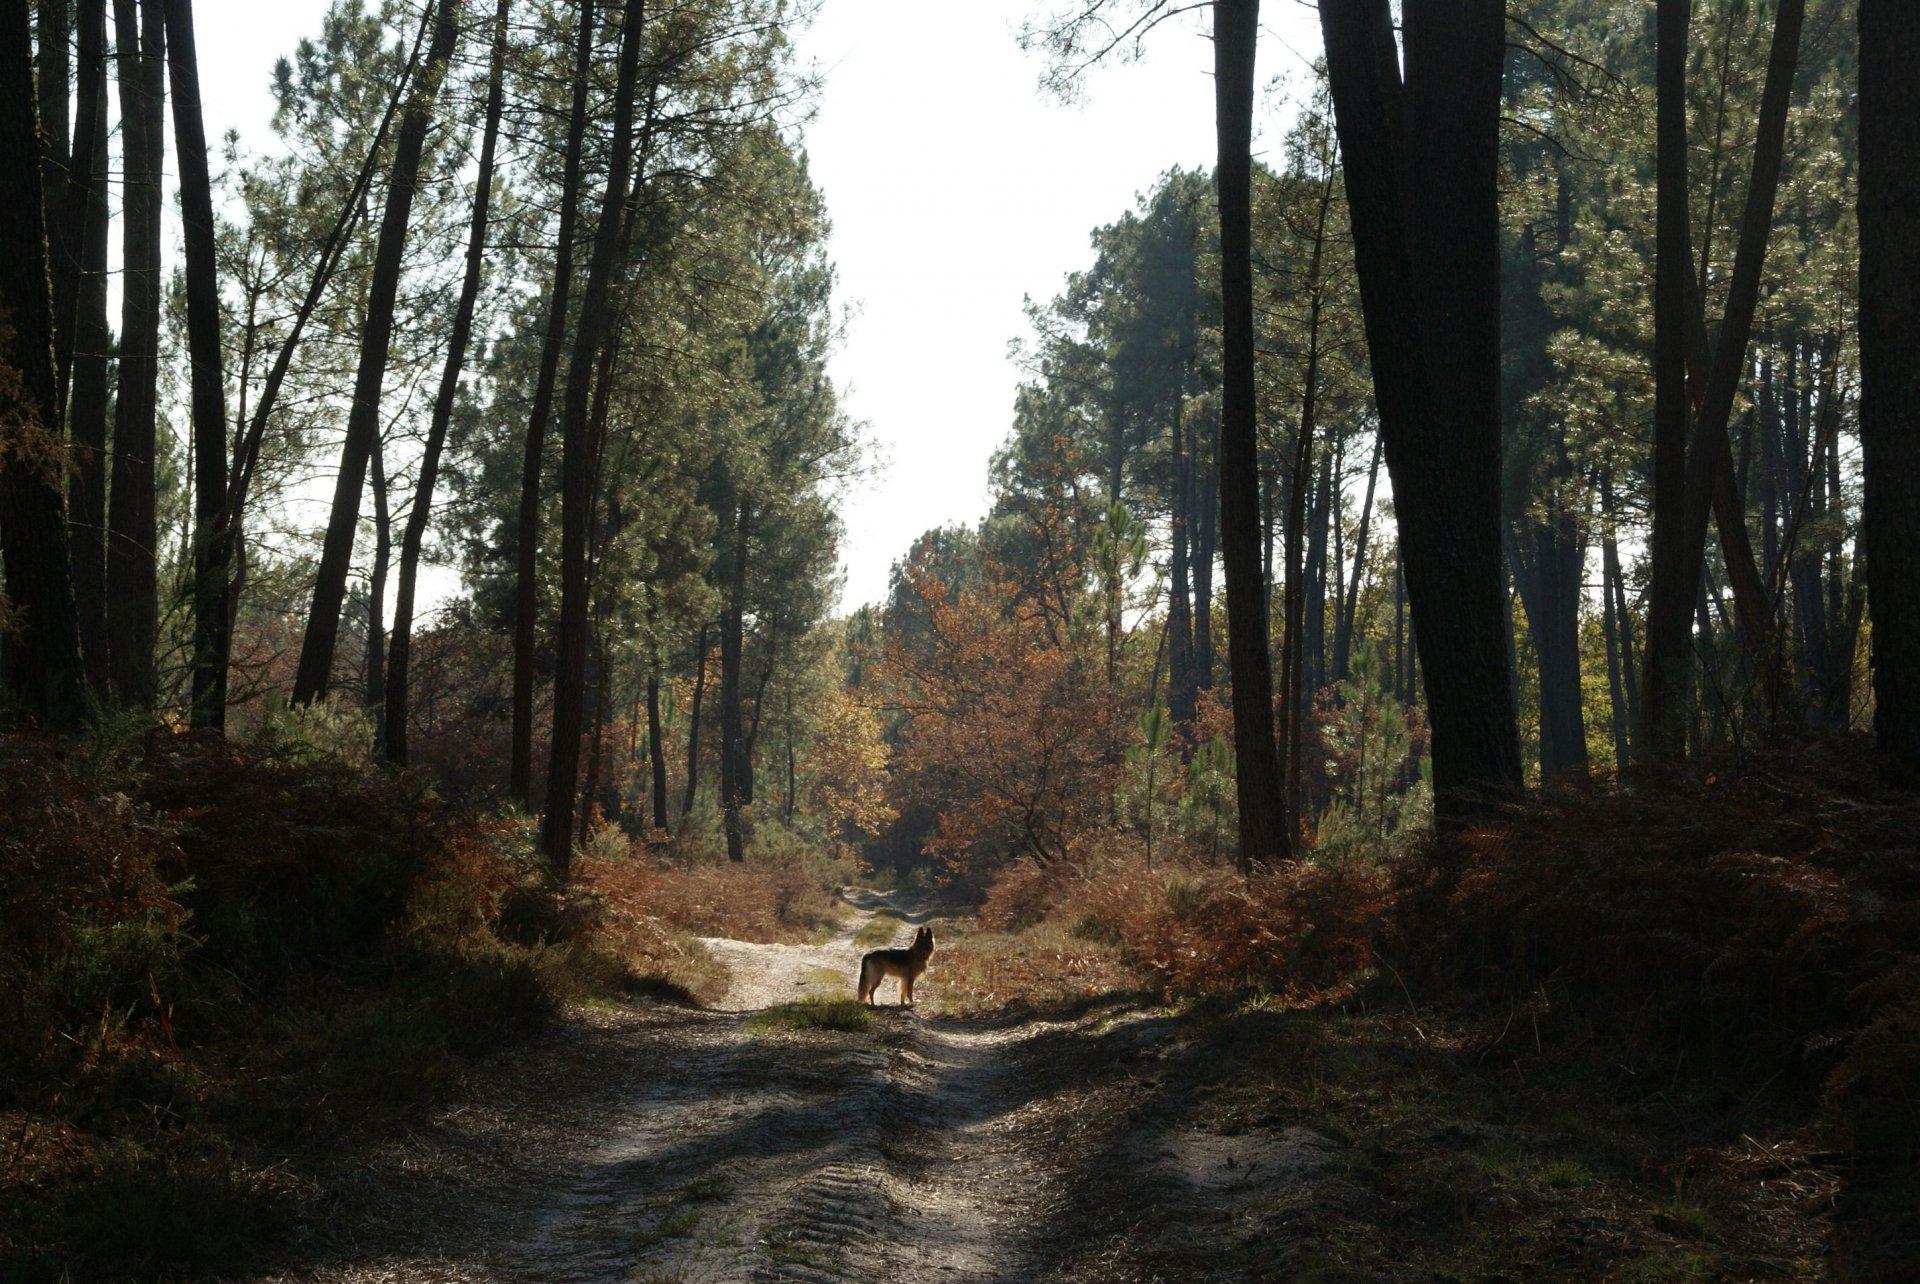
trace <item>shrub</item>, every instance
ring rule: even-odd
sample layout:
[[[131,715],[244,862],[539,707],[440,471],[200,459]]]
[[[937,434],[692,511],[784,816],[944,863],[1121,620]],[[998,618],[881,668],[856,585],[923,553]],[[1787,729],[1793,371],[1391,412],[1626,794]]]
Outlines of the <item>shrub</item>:
[[[1330,988],[1372,961],[1374,937],[1381,916],[1385,878],[1377,872],[1350,866],[1327,868],[1306,861],[1268,869],[1249,881],[1221,868],[1149,871],[1140,865],[1110,869],[1100,878],[1078,883],[1061,903],[1057,914],[1083,936],[1119,940],[1126,960],[1155,987],[1170,994],[1249,986],[1293,994]]]
[[[1532,993],[1544,985],[1572,998],[1598,1026],[1648,1055],[1692,1054],[1692,1062],[1763,1080],[1785,1074],[1810,1089],[1821,1084],[1858,1143],[1877,1150],[1912,1148],[1920,1138],[1910,1087],[1920,1076],[1920,796],[1879,790],[1870,749],[1863,738],[1822,745],[1807,763],[1759,768],[1737,783],[1667,776],[1640,778],[1628,788],[1560,789],[1533,798],[1448,846],[1434,845],[1402,870],[1391,947],[1428,978],[1467,982],[1498,994]]]

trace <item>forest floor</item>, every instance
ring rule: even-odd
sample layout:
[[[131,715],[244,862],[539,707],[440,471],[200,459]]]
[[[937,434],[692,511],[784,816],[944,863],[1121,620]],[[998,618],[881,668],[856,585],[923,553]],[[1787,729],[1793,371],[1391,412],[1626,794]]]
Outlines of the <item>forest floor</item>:
[[[1845,1175],[1819,1142],[1750,1103],[1715,1104],[1631,1083],[1577,1048],[1556,1059],[1538,1013],[1508,1012],[1504,1024],[1397,1003],[1298,1010],[1262,996],[1181,1008],[1092,986],[1085,998],[1043,1006],[989,1004],[941,980],[941,951],[913,1009],[897,1008],[891,980],[865,1029],[808,1028],[783,1004],[849,996],[861,951],[892,925],[895,944],[928,920],[979,977],[983,939],[969,919],[915,896],[846,892],[847,915],[829,940],[812,946],[705,942],[733,978],[726,996],[706,1011],[650,1002],[578,1011],[547,1034],[483,1064],[432,1121],[322,1174],[295,1265],[261,1278],[306,1281],[919,1281],[1802,1279],[1834,1273],[1829,1244]]]

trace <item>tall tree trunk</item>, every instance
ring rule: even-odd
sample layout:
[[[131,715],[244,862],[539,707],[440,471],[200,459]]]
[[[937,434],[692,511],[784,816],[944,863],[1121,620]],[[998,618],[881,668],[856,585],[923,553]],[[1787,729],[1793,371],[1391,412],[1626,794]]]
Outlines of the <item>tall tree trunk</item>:
[[[768,619],[763,648],[766,654],[766,662],[759,677],[754,695],[753,714],[743,738],[743,752],[741,756],[741,799],[750,806],[754,801],[756,788],[754,762],[766,704],[766,694],[776,667],[778,655],[779,616],[773,615]]]
[[[123,707],[147,709],[154,703],[154,651],[157,613],[156,422],[161,275],[162,197],[159,178],[165,151],[164,26],[160,1],[114,0],[125,177],[123,240],[123,311],[114,422],[106,565],[109,658],[114,699]]]
[[[547,800],[542,829],[542,848],[557,878],[567,877],[581,734],[583,683],[588,624],[589,530],[593,505],[591,475],[598,448],[590,427],[590,396],[594,366],[608,328],[616,253],[628,195],[634,131],[634,112],[644,8],[643,0],[627,0],[625,6],[608,173],[569,364],[562,421],[562,511],[561,610],[556,641],[557,652]]]
[[[1498,144],[1504,50],[1504,10],[1497,0],[1404,0],[1405,79],[1387,0],[1322,0],[1320,10],[1382,434],[1403,538],[1407,585],[1429,702],[1437,820],[1445,828],[1461,825],[1522,780],[1502,639],[1500,468]]]
[[[590,658],[592,663],[589,691],[594,713],[591,729],[588,735],[589,748],[586,767],[580,793],[580,807],[576,840],[583,848],[590,837],[596,799],[602,779],[605,732],[610,694],[603,633],[597,627],[593,632]]]
[[[1198,690],[1211,690],[1213,686],[1214,656],[1212,636],[1212,605],[1215,559],[1217,552],[1218,504],[1220,481],[1218,427],[1216,423],[1214,438],[1201,463],[1196,464],[1199,481],[1195,503],[1191,562],[1194,596],[1193,625],[1194,648],[1193,661],[1195,685]]]
[[[1916,566],[1915,532],[1920,530],[1920,370],[1914,362],[1920,339],[1920,176],[1914,168],[1920,147],[1920,13],[1904,0],[1860,0],[1860,188],[1858,202],[1861,247],[1860,352],[1862,389],[1860,415],[1864,484],[1862,546],[1867,567],[1876,739],[1890,769],[1908,781],[1920,779],[1920,566]]]
[[[1616,772],[1623,769],[1629,761],[1629,745],[1620,649],[1620,621],[1616,610],[1611,572],[1603,561],[1602,596],[1602,631],[1608,671],[1610,724]]]
[[[1606,616],[1610,622],[1610,636],[1617,650],[1618,688],[1612,692],[1615,710],[1616,769],[1628,766],[1633,748],[1633,729],[1639,725],[1634,661],[1632,624],[1625,593],[1624,576],[1619,552],[1611,472],[1610,468],[1601,476],[1600,487],[1602,510],[1602,585]]]
[[[1171,473],[1173,485],[1170,526],[1171,550],[1169,613],[1169,713],[1176,728],[1189,729],[1195,710],[1195,685],[1193,675],[1193,637],[1190,586],[1190,528],[1189,521],[1191,478],[1184,420],[1186,399],[1183,392],[1176,400],[1171,433]]]
[[[368,465],[378,431],[383,380],[388,362],[394,312],[411,209],[417,189],[425,137],[433,119],[435,98],[457,40],[461,0],[438,0],[434,32],[423,74],[402,117],[376,249],[358,358],[358,368],[332,504],[292,695],[297,704],[322,699],[327,693]]]
[[[727,597],[721,614],[721,701],[720,722],[721,800],[729,860],[736,862],[744,861],[744,833],[742,763],[747,750],[741,734],[741,674],[745,585],[752,510],[745,497],[739,497],[733,539],[733,560]]]
[[[663,831],[669,827],[667,798],[668,776],[664,752],[664,742],[660,702],[660,679],[657,667],[649,675],[647,684],[648,752],[651,767],[651,782],[652,821],[655,829]]]
[[[1537,666],[1541,740],[1540,767],[1543,780],[1566,775],[1584,775],[1589,767],[1580,668],[1579,619],[1586,551],[1577,514],[1572,509],[1573,466],[1566,450],[1564,426],[1559,426],[1552,444],[1555,454],[1547,472],[1546,517],[1525,517],[1512,545],[1514,578],[1526,612]]]
[[[1369,530],[1382,454],[1381,439],[1376,435],[1356,536],[1350,583],[1344,594],[1337,614],[1332,675],[1336,680],[1345,680],[1350,674],[1352,640],[1355,633],[1358,599],[1366,560]]]
[[[504,100],[504,63],[511,0],[497,0],[485,116],[462,286],[448,341],[448,351],[403,536],[384,707],[386,760],[404,766],[408,760],[407,727],[410,655],[418,570],[441,456],[470,339],[486,251],[497,141]]]
[[[1270,637],[1260,561],[1260,520],[1251,251],[1251,141],[1258,25],[1258,0],[1215,0],[1214,19],[1217,154],[1216,177],[1221,241],[1222,339],[1222,393],[1220,438],[1221,536],[1227,600],[1229,656],[1236,749],[1236,786],[1240,817],[1238,866],[1245,875],[1258,863],[1292,858],[1292,821],[1273,720]]]
[[[0,183],[10,195],[0,209],[0,298],[7,301],[10,325],[0,328],[0,363],[18,376],[0,383],[0,563],[4,568],[6,600],[18,631],[7,646],[7,668],[0,680],[10,701],[37,715],[48,729],[63,730],[76,725],[83,709],[81,664],[63,499],[66,457],[59,429],[55,372],[52,363],[52,302],[49,287],[46,226],[40,194],[42,154],[35,116],[33,71],[29,56],[30,15],[25,0],[0,0]]]
[[[78,256],[71,323],[69,425],[72,456],[68,496],[68,523],[83,664],[89,689],[105,700],[109,687],[105,553],[109,325],[107,319],[108,234],[109,230],[105,0],[81,0],[77,10],[80,31],[77,89],[82,101],[71,164],[76,177],[68,192],[69,239]]]
[[[1658,71],[1660,244],[1656,278],[1656,409],[1654,575],[1648,617],[1646,707],[1649,751],[1661,758],[1677,756],[1677,717],[1684,703],[1691,642],[1687,622],[1704,558],[1706,528],[1717,503],[1722,513],[1723,541],[1750,647],[1762,651],[1768,610],[1764,602],[1751,602],[1751,554],[1739,514],[1726,521],[1732,484],[1728,419],[1744,370],[1781,168],[1786,123],[1804,16],[1805,0],[1780,0],[1761,105],[1752,169],[1724,316],[1686,446],[1674,445],[1671,436],[1685,420],[1684,397],[1672,388],[1682,377],[1667,365],[1685,361],[1685,331],[1663,338],[1662,328],[1686,325],[1688,267],[1685,240],[1685,55],[1687,11],[1684,0],[1661,0],[1658,13],[1660,46]],[[1668,281],[1664,259],[1680,257],[1675,280]],[[1666,299],[1677,284],[1679,299]],[[1663,400],[1680,400],[1662,410]]]
[[[1337,438],[1319,456],[1319,471],[1311,492],[1307,514],[1306,550],[1302,576],[1303,608],[1301,656],[1301,684],[1302,716],[1306,717],[1318,692],[1327,684],[1326,590],[1329,578],[1329,547],[1331,531],[1337,521],[1338,489],[1336,477],[1341,468],[1340,444]]]
[[[564,346],[569,306],[593,46],[594,0],[580,0],[572,81],[573,93],[564,158],[554,272],[540,366],[525,439],[516,539],[513,716],[509,794],[531,805],[532,731],[540,489],[547,426]]]
[[[1309,258],[1307,360],[1302,384],[1301,407],[1287,483],[1288,496],[1284,538],[1285,580],[1283,619],[1280,741],[1284,791],[1288,807],[1296,812],[1302,805],[1303,732],[1305,699],[1303,678],[1305,589],[1302,553],[1313,456],[1325,292],[1323,274],[1327,234],[1332,212],[1335,176],[1330,172],[1324,177],[1319,197],[1313,243]]]
[[[41,0],[39,5],[38,86],[42,196],[51,282],[56,421],[64,423],[70,379],[74,331],[73,321],[79,274],[79,247],[75,242],[69,192],[75,181],[72,147],[80,140],[69,133],[73,87],[74,0]]]
[[[698,637],[694,659],[695,677],[690,703],[687,760],[687,782],[682,811],[683,817],[691,813],[697,798],[701,715],[707,672],[709,625],[703,623]]]
[[[195,480],[194,527],[194,616],[192,725],[206,729],[224,731],[229,642],[228,580],[231,550],[227,492],[226,444],[217,262],[209,164],[201,102],[191,0],[164,0],[167,55],[170,70],[184,240]]]
[[[364,656],[364,708],[375,718],[384,707],[386,697],[384,599],[391,555],[391,517],[387,479],[384,463],[384,444],[376,434],[370,456],[370,481],[374,504],[375,549],[368,582],[367,632]],[[384,756],[384,724],[375,724],[375,751]]]

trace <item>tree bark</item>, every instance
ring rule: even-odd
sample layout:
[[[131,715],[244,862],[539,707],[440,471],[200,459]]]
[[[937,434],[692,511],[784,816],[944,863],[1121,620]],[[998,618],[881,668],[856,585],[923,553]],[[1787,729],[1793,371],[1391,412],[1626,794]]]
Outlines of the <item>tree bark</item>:
[[[1313,244],[1309,259],[1307,360],[1302,385],[1301,406],[1287,488],[1287,509],[1283,541],[1286,579],[1283,597],[1283,621],[1280,737],[1285,796],[1291,809],[1302,806],[1303,721],[1305,700],[1303,675],[1305,590],[1302,554],[1313,453],[1321,354],[1320,340],[1325,299],[1323,272],[1327,232],[1332,213],[1334,176],[1330,171],[1323,181],[1318,204]]]
[[[497,142],[504,98],[504,68],[510,0],[497,0],[485,116],[463,280],[449,338],[446,361],[416,479],[415,493],[403,534],[393,626],[387,668],[384,707],[386,760],[404,766],[408,760],[407,720],[409,701],[409,671],[418,569],[439,466],[470,339],[485,259]]]
[[[721,618],[721,708],[720,712],[721,776],[721,802],[729,859],[734,862],[744,862],[744,819],[741,811],[745,803],[741,765],[747,749],[741,734],[741,678],[744,602],[752,508],[743,496],[737,502],[729,587]]]
[[[161,272],[161,172],[164,155],[164,28],[160,0],[114,0],[124,160],[123,309],[114,424],[106,554],[108,649],[113,697],[123,707],[147,709],[154,703],[154,648],[157,610],[156,425]]]
[[[78,6],[79,48],[77,91],[81,98],[68,199],[68,239],[77,256],[69,346],[71,394],[67,402],[72,461],[68,492],[68,522],[83,666],[89,690],[104,701],[109,691],[105,550],[108,399],[108,236],[109,228],[105,0],[82,0]]]
[[[660,700],[660,680],[657,668],[649,674],[647,685],[648,751],[651,768],[652,790],[652,816],[654,829],[665,831],[669,826],[667,798],[668,778],[664,750]]]
[[[367,636],[364,657],[364,708],[375,718],[385,705],[385,654],[384,595],[391,557],[391,518],[388,484],[384,464],[384,442],[376,435],[370,455],[370,487],[374,502],[375,549],[368,579]],[[384,725],[375,723],[375,752],[384,755]]]
[[[558,631],[552,736],[542,846],[557,879],[568,876],[581,735],[583,687],[589,611],[589,529],[592,508],[591,475],[597,449],[589,423],[592,374],[608,325],[614,261],[628,193],[633,144],[634,114],[644,0],[627,0],[625,6],[608,174],[569,365],[563,411],[561,609]]]
[[[1863,547],[1867,569],[1877,744],[1895,778],[1920,779],[1920,565],[1916,565],[1915,532],[1920,530],[1920,370],[1913,361],[1920,339],[1920,176],[1915,169],[1920,143],[1920,12],[1903,0],[1860,0],[1859,27],[1861,41],[1859,222],[1861,247],[1860,344],[1861,378],[1860,432],[1864,456]]]
[[[1323,0],[1320,8],[1378,408],[1400,525],[1407,584],[1431,717],[1437,823],[1458,828],[1521,783],[1518,741],[1501,630],[1504,592],[1500,547],[1499,261],[1498,156],[1505,13],[1497,0],[1404,0],[1405,79],[1386,0]]]
[[[1258,27],[1258,0],[1216,0],[1214,11],[1217,157],[1216,174],[1221,242],[1222,338],[1222,388],[1220,444],[1221,535],[1228,617],[1228,640],[1236,750],[1236,786],[1240,817],[1238,867],[1244,876],[1259,864],[1293,857],[1291,817],[1274,725],[1269,627],[1261,564],[1251,240],[1251,140]]]
[[[378,432],[382,386],[388,361],[394,311],[412,203],[417,189],[426,133],[432,122],[435,97],[457,40],[461,0],[439,0],[433,38],[422,75],[402,118],[370,283],[355,385],[329,519],[292,696],[294,703],[307,703],[326,697],[368,466]]]
[[[1653,525],[1651,561],[1654,600],[1662,606],[1661,639],[1655,642],[1655,625],[1648,619],[1640,750],[1655,760],[1679,756],[1686,731],[1686,628],[1700,567],[1686,558],[1686,295],[1693,254],[1688,245],[1688,165],[1686,154],[1686,66],[1691,0],[1659,0],[1655,60],[1655,264],[1653,268]],[[1672,644],[1674,600],[1684,604],[1678,620],[1680,646]]]
[[[692,812],[697,796],[702,703],[706,684],[709,625],[703,624],[699,634],[694,658],[695,678],[690,704],[687,762],[687,782],[682,811],[683,817]]]
[[[0,566],[4,566],[6,605],[19,630],[7,648],[8,669],[0,678],[11,701],[33,714],[51,731],[75,727],[83,710],[81,661],[63,501],[65,454],[58,426],[56,382],[52,359],[52,303],[48,273],[46,223],[40,198],[42,154],[36,118],[26,0],[0,0],[0,182],[11,196],[0,205],[0,295],[8,303],[10,325],[0,329],[0,363],[17,377],[0,381]]]
[[[194,619],[192,725],[209,730],[224,731],[229,644],[228,577],[231,547],[227,494],[226,438],[216,248],[208,157],[200,95],[191,0],[164,0],[167,53],[171,80],[184,241],[194,458]]]
[[[51,283],[56,423],[65,421],[74,332],[73,321],[79,272],[79,259],[68,195],[74,181],[72,144],[78,141],[70,132],[70,99],[73,89],[73,4],[72,0],[41,0],[39,6],[38,89],[42,196]]]
[[[593,42],[594,0],[580,0],[573,75],[573,93],[564,158],[555,266],[541,359],[525,440],[516,537],[513,710],[509,793],[531,806],[534,657],[536,630],[541,477],[547,427],[565,340],[570,297]]]

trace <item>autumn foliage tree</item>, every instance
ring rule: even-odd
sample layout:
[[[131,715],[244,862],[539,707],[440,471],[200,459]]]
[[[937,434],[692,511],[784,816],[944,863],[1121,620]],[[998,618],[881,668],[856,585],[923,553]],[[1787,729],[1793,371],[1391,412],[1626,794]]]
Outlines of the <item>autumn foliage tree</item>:
[[[1105,679],[1104,648],[1096,610],[1087,610],[1088,628],[1059,628],[1058,599],[1020,593],[1013,570],[988,556],[980,573],[963,582],[932,540],[922,539],[898,575],[878,684],[903,722],[894,785],[904,804],[929,807],[937,817],[925,848],[948,867],[983,868],[1026,856],[1044,865],[1069,859],[1106,823],[1118,768],[1109,747],[1126,739],[1125,710],[1115,702]],[[903,604],[917,617],[908,628]]]

